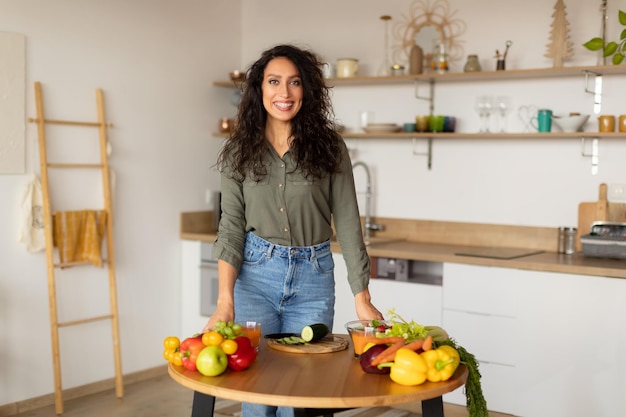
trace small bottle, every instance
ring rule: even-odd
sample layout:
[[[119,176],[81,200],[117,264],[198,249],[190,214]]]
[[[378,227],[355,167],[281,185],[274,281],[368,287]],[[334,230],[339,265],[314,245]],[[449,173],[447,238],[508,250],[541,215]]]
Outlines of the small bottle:
[[[575,251],[575,243],[576,239],[577,229],[573,227],[559,227],[558,232],[558,253],[563,254],[573,254]]]
[[[464,72],[477,72],[481,71],[481,66],[478,59],[478,56],[474,54],[470,54],[472,55],[468,55],[467,61],[464,67]]]

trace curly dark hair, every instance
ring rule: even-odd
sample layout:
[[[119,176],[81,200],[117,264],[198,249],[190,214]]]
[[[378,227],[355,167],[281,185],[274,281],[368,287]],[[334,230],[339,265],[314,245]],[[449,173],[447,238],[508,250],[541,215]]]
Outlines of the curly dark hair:
[[[285,44],[275,46],[263,52],[260,58],[248,69],[242,87],[242,94],[235,125],[231,134],[218,155],[217,165],[221,170],[226,163],[230,166],[233,178],[243,181],[250,172],[256,182],[268,174],[262,162],[268,145],[264,132],[267,118],[267,114],[263,104],[262,87],[265,68],[270,61],[279,57],[286,57],[298,68],[302,82],[303,92],[302,107],[291,122],[291,135],[290,152],[306,178],[318,179],[338,171],[342,159],[341,144],[342,139],[336,129],[330,95],[322,74],[320,60],[313,52]]]

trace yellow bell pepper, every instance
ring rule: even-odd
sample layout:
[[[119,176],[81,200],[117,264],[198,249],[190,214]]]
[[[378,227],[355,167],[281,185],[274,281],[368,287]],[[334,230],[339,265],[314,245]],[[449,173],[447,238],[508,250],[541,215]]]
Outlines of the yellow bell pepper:
[[[420,355],[424,360],[428,368],[426,374],[427,379],[432,382],[446,381],[453,375],[460,362],[460,354],[452,347],[447,345],[443,345],[435,349],[429,350],[422,353]]]
[[[426,381],[426,374],[428,367],[423,358],[417,353],[409,349],[404,348],[400,348],[396,353],[394,361],[391,365],[390,378],[395,382],[402,385],[411,386],[422,384]]]

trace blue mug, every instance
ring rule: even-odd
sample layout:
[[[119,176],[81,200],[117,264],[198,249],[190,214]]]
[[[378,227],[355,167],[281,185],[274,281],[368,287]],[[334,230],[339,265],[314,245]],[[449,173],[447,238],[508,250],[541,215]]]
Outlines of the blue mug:
[[[456,117],[452,116],[444,116],[444,120],[443,131],[446,132],[454,132],[456,127]]]

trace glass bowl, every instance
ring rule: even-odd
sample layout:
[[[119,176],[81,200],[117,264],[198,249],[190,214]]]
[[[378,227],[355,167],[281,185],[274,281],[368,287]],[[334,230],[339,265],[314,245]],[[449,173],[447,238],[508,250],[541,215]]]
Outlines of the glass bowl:
[[[367,343],[375,340],[384,334],[384,330],[379,327],[375,327],[370,320],[356,320],[346,323],[345,325],[352,342],[355,357],[360,357]],[[391,327],[391,322],[383,320],[379,320],[376,322],[385,327]]]

